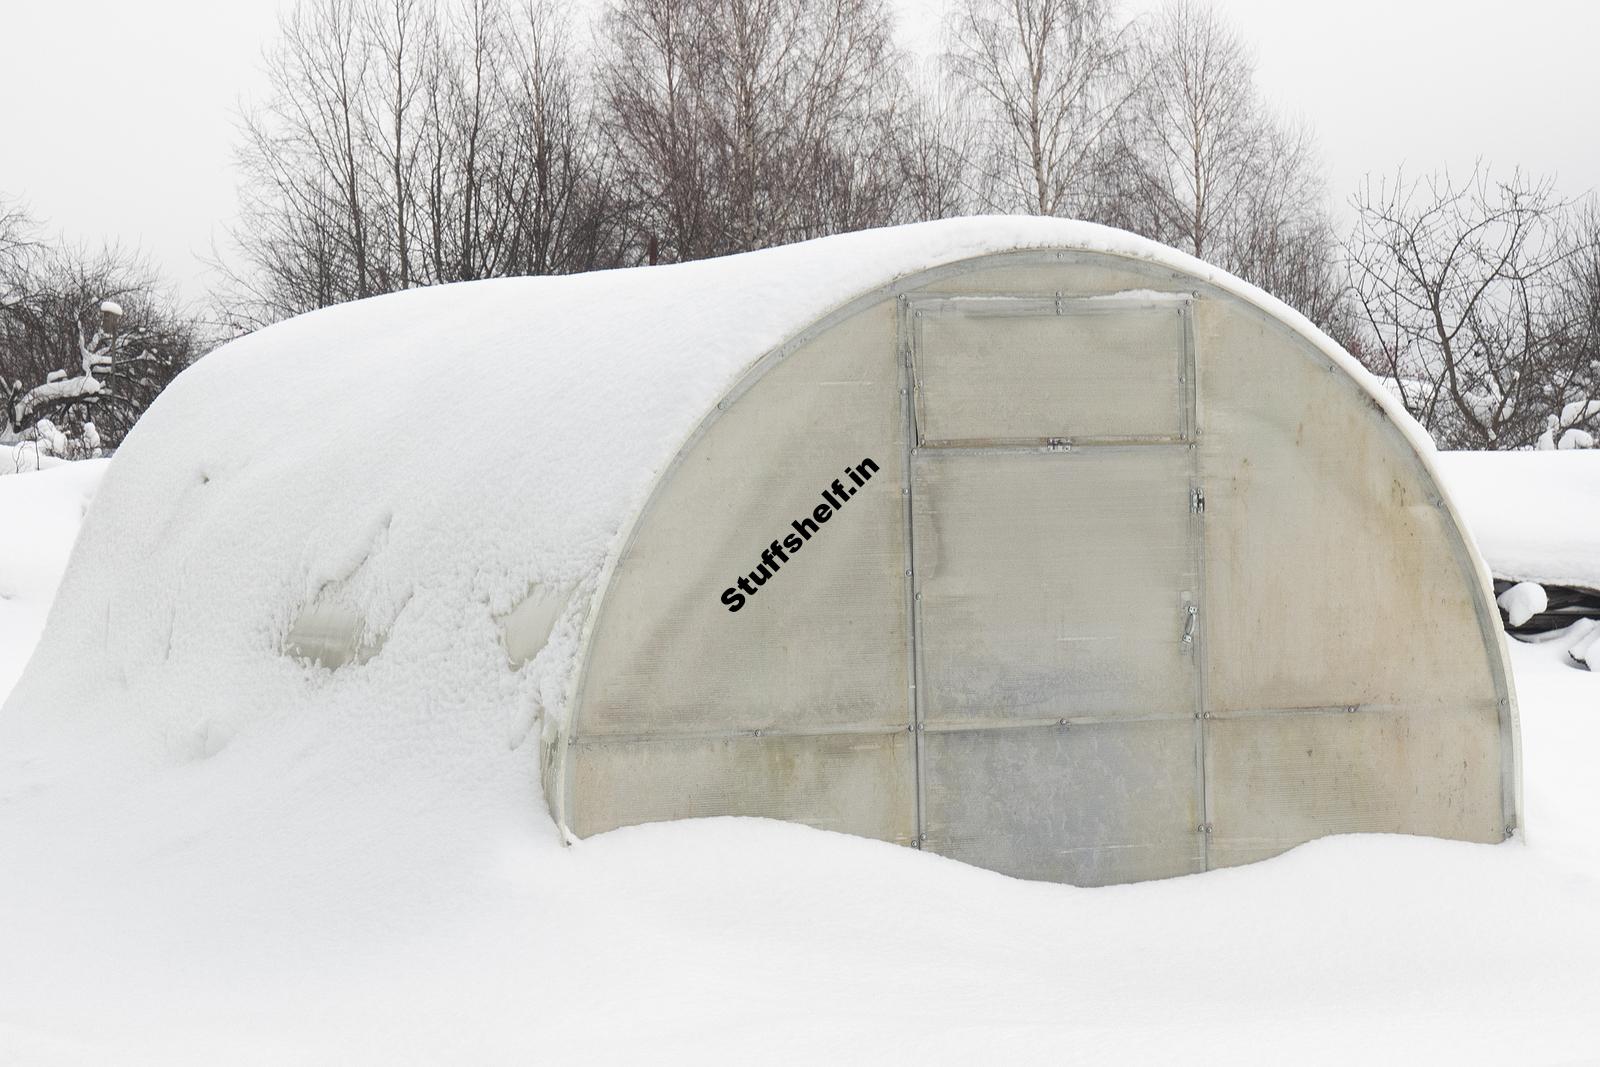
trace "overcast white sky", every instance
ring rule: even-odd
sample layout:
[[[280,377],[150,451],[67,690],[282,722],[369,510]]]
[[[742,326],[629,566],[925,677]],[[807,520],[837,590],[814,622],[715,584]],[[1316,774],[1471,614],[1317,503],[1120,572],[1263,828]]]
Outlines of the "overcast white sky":
[[[72,238],[115,238],[145,248],[191,297],[204,293],[204,256],[234,211],[235,188],[230,156],[237,100],[261,90],[260,51],[273,34],[280,0],[9,0],[0,38],[0,193],[22,197],[35,214]],[[1594,51],[1600,38],[1600,4],[1592,0],[1318,0],[1216,0],[1257,47],[1260,88],[1282,110],[1308,118],[1319,134],[1332,195],[1342,201],[1367,172],[1470,165],[1476,157],[1558,175],[1563,191],[1574,194],[1600,186],[1600,77]],[[907,0],[904,10],[928,10],[940,0]],[[1153,8],[1158,0],[1124,0],[1129,11]]]

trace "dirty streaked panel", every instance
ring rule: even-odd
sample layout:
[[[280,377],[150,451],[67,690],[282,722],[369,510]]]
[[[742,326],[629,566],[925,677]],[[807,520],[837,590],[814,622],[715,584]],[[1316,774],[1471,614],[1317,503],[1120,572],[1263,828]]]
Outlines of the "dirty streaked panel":
[[[1213,808],[1212,866],[1227,866],[1264,858],[1306,841],[1329,834],[1363,832],[1423,834],[1472,841],[1498,842],[1505,836],[1500,797],[1497,709],[1493,704],[1452,708],[1425,707],[1378,711],[1283,711],[1209,721],[1208,782]]]
[[[915,832],[915,793],[910,734],[904,730],[889,734],[841,734],[817,736],[581,742],[571,749],[575,777],[573,830],[581,836],[647,821],[727,815],[756,816],[799,822],[822,828],[908,844]]]
[[[925,738],[928,780],[925,815],[926,849],[1008,874],[1093,886],[1191,873],[1203,869],[1195,751],[1195,720],[1173,721],[930,733]]]

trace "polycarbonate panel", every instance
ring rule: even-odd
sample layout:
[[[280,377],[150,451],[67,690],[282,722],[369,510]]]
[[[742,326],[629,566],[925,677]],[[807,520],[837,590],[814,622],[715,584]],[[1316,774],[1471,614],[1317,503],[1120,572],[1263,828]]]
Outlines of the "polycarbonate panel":
[[[1213,816],[1211,866],[1226,866],[1263,859],[1322,835],[1357,832],[1411,833],[1482,842],[1497,842],[1504,839],[1497,708],[1490,703],[1474,707],[1268,713],[1236,718],[1213,718],[1208,725],[1208,784]]]
[[[1115,301],[1082,303],[1059,315],[1053,306],[1020,314],[1039,303],[981,299],[943,301],[915,311],[918,432],[925,444],[985,441],[1039,442],[1050,438],[1183,437],[1186,390],[1183,384],[1185,355],[1184,305],[1170,302],[1141,306]]]
[[[910,732],[901,730],[891,734],[843,734],[808,736],[582,742],[569,748],[574,780],[572,829],[580,836],[650,821],[729,815],[765,817],[908,844],[915,833],[915,779]]]
[[[1191,873],[1203,869],[1195,720],[925,733],[925,849],[1017,877],[1100,885]]]
[[[1437,495],[1404,437],[1346,373],[1331,369],[1303,342],[1229,301],[1201,301],[1194,310],[1201,392],[1200,468],[1206,496],[1208,698],[1216,711],[1347,705],[1453,705],[1498,697],[1492,666],[1499,654],[1478,618],[1480,590]]]
[[[1098,447],[1066,452],[1027,452],[919,450],[913,459],[913,495],[923,719],[929,723],[1193,712],[1195,655],[1185,642],[1185,594],[1196,590],[1191,531],[1189,456],[1181,446]]]
[[[911,722],[903,465],[905,421],[895,349],[895,305],[889,300],[804,344],[731,402],[662,481],[617,569],[596,624],[580,699],[579,736],[630,734],[664,735],[756,729],[815,730],[837,726],[902,725]],[[872,474],[858,485],[846,468]],[[755,592],[737,591],[742,576]]]

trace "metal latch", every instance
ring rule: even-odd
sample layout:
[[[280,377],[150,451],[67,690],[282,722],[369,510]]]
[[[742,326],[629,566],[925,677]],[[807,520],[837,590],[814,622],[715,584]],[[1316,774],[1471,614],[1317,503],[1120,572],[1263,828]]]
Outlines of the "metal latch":
[[[1197,622],[1198,606],[1192,602],[1185,605],[1185,619],[1182,637],[1182,643],[1187,646],[1193,644]]]
[[[1191,509],[1196,513],[1204,513],[1206,504],[1205,494],[1202,487],[1196,486],[1191,490]]]

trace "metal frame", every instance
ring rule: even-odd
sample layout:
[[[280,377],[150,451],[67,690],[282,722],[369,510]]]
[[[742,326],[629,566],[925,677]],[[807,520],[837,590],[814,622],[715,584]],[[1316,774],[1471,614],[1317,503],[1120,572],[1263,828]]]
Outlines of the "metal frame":
[[[902,415],[902,508],[906,587],[905,610],[909,623],[908,649],[911,722],[907,728],[913,733],[913,761],[915,809],[912,846],[921,849],[925,839],[926,781],[924,739],[925,725],[921,685],[922,671],[919,596],[916,586],[916,555],[912,464],[915,452],[917,410],[915,392],[914,344],[911,331],[913,316],[910,296],[900,295],[896,302],[896,359]]]
[[[1149,298],[1212,298],[1230,301],[1331,373],[1343,373],[1357,395],[1365,399],[1383,436],[1412,466],[1421,485],[1431,490],[1434,505],[1446,514],[1445,533],[1464,580],[1476,586],[1475,610],[1496,691],[1500,725],[1502,802],[1507,838],[1519,829],[1521,806],[1521,756],[1517,704],[1510,678],[1509,660],[1488,572],[1472,546],[1460,514],[1446,495],[1434,466],[1392,414],[1375,380],[1365,382],[1340,363],[1350,358],[1297,314],[1286,317],[1280,304],[1244,283],[1223,284],[1130,254],[1075,249],[1039,249],[979,255],[897,278],[839,305],[755,359],[708,413],[691,429],[631,518],[619,531],[594,584],[564,696],[566,714],[547,741],[546,762],[554,776],[543,787],[562,839],[573,840],[569,825],[573,788],[566,748],[581,743],[582,702],[596,625],[607,609],[615,571],[653,511],[661,491],[696,442],[713,428],[721,413],[775,365],[835,325],[885,300],[898,298],[903,316],[910,292],[994,267],[1105,264],[1181,289],[1151,292]],[[1187,325],[1189,396],[1197,416],[1189,432],[1199,431],[1192,318]],[[1197,757],[1203,759],[1206,746],[1204,677],[1198,680]],[[914,668],[910,730],[916,738],[915,759],[920,769],[922,732]],[[922,783],[919,769],[917,844],[921,842]],[[1197,642],[1205,640],[1205,611],[1198,618]],[[904,485],[905,515],[910,522],[910,485]],[[947,300],[984,300],[988,297],[945,294]],[[909,373],[903,353],[899,363],[903,389]],[[639,735],[642,741],[679,736],[672,734]],[[1211,797],[1203,799],[1209,826]],[[905,475],[910,477],[908,435]],[[907,555],[913,558],[915,549],[908,537]],[[903,392],[904,405],[910,409],[912,398]],[[1198,580],[1205,581],[1202,555]],[[910,653],[915,666],[916,633]],[[908,582],[908,599],[916,598]]]

